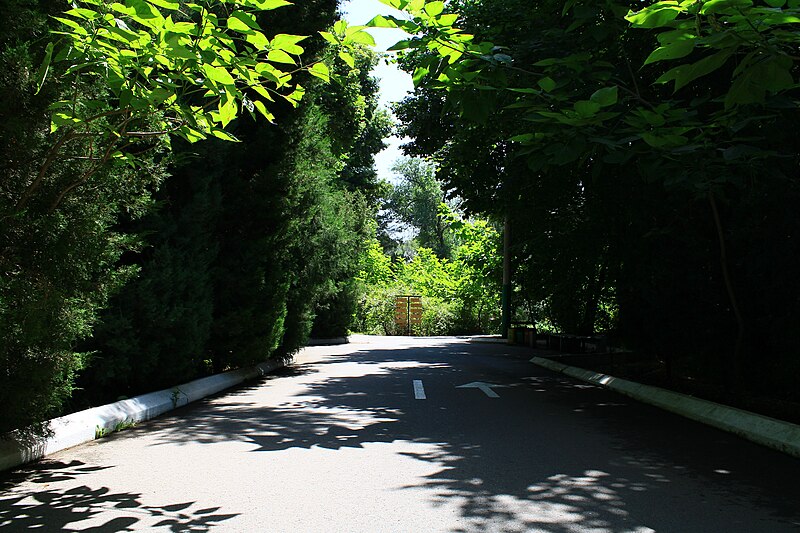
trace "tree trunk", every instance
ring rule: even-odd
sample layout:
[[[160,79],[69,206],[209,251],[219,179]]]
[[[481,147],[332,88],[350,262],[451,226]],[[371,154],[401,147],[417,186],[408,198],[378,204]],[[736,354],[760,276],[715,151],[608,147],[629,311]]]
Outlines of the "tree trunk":
[[[742,379],[742,365],[743,349],[745,334],[745,327],[744,320],[739,307],[729,270],[726,246],[724,237],[724,233],[715,197],[713,192],[709,191],[709,200],[717,233],[720,251],[720,262],[724,283],[731,308],[734,314],[737,325],[737,337],[735,343],[732,363],[729,375],[729,383],[736,390],[741,389]]]

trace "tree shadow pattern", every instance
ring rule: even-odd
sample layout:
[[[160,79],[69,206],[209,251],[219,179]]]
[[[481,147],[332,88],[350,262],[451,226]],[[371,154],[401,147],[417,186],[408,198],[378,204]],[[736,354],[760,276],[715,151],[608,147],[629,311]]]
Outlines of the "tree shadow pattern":
[[[275,452],[296,448],[362,448],[365,444],[404,441],[429,444],[424,452],[404,454],[439,467],[437,472],[404,489],[431,489],[433,506],[457,502],[465,531],[542,531],[556,533],[578,531],[669,531],[682,522],[681,531],[758,531],[759,520],[765,519],[762,531],[796,531],[800,525],[796,481],[800,473],[800,462],[729,435],[637,403],[596,387],[533,368],[524,358],[509,358],[500,368],[485,361],[498,348],[436,345],[410,351],[403,349],[370,349],[324,359],[318,363],[293,368],[224,396],[182,420],[181,431],[163,431],[161,444],[211,443],[237,439],[254,444],[253,452]],[[429,398],[424,408],[408,397],[411,380],[452,386],[477,377],[500,384],[505,404],[495,404],[476,391],[467,406],[445,398]],[[261,405],[247,400],[248,395],[274,379],[295,378],[302,390],[279,405]],[[514,426],[496,412],[499,405],[510,411]],[[764,477],[763,462],[771,464],[768,483]],[[752,463],[741,458],[750,456],[766,458]],[[466,417],[457,415],[466,408],[471,413]],[[462,369],[463,356],[472,362]]]
[[[140,494],[129,492],[113,492],[107,487],[94,488],[84,485],[61,491],[47,487],[53,483],[75,479],[113,466],[88,466],[79,461],[64,462],[54,461],[43,461],[27,468],[16,471],[6,477],[0,485],[4,490],[11,489],[18,481],[25,480],[45,487],[32,493],[16,493],[10,490],[0,495],[0,529],[11,531],[70,531],[75,524],[103,515],[98,524],[80,528],[81,531],[111,532],[140,530],[137,526],[144,518],[148,518],[148,527],[157,527],[172,531],[206,531],[237,515],[219,513],[220,507],[199,508],[194,502],[181,502],[157,506],[142,504]]]
[[[480,531],[602,532],[690,531],[763,532],[797,531],[800,526],[796,481],[800,476],[799,461],[616,395],[533,367],[522,358],[508,358],[500,365],[485,360],[496,348],[439,344],[410,351],[401,347],[328,356],[313,364],[293,367],[121,434],[116,438],[134,438],[144,430],[157,437],[152,446],[209,444],[237,440],[252,444],[251,453],[279,452],[294,448],[357,449],[373,443],[411,442],[425,445],[402,455],[437,466],[433,472],[398,490],[424,490],[431,506],[456,506],[459,518],[455,532]],[[97,531],[135,530],[137,515],[164,516],[159,524],[175,531],[204,531],[237,515],[219,514],[217,508],[195,509],[194,501],[157,507],[141,505],[135,493],[110,494],[108,490],[83,487],[62,494],[43,489],[24,501],[17,496],[0,500],[0,526],[27,529],[44,526],[55,529],[108,508],[130,513],[110,519]],[[437,388],[450,387],[478,378],[501,385],[502,400],[488,400],[474,389],[455,400],[453,395],[436,395]],[[79,464],[46,465],[20,474],[31,480],[84,475],[99,467]],[[292,380],[297,392],[275,404],[258,403],[254,395],[278,379]],[[415,403],[408,389],[415,378],[430,386],[428,401]]]

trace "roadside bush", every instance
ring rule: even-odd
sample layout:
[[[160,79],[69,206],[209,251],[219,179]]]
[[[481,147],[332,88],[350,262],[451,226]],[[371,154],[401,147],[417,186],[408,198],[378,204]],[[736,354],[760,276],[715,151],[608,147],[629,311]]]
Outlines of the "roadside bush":
[[[459,329],[459,302],[448,301],[435,297],[425,297],[422,299],[423,311],[421,325],[417,334],[424,336],[435,336],[457,334]]]
[[[358,332],[375,335],[400,335],[406,333],[398,328],[395,322],[395,297],[399,294],[405,294],[400,285],[379,287],[362,285],[362,292],[357,304],[353,328]]]
[[[368,246],[362,257],[359,277],[361,292],[354,319],[354,329],[362,333],[387,335],[406,334],[395,323],[395,298],[399,295],[418,295],[422,297],[423,310],[422,323],[413,332],[419,335],[449,335],[489,333],[499,330],[500,261],[498,232],[486,220],[465,221],[449,210],[443,210],[441,217],[459,241],[452,260],[441,258],[428,248],[419,248],[410,262],[400,259],[393,261],[383,253],[377,239]]]

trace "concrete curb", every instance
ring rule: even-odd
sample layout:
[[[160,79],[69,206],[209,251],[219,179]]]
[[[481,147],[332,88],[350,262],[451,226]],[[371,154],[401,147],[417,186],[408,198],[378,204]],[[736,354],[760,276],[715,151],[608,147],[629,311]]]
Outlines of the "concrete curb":
[[[319,346],[329,346],[334,345],[349,344],[349,337],[336,337],[334,338],[312,338],[307,341],[306,346],[310,347]]]
[[[507,345],[509,344],[506,338],[501,337],[492,335],[476,335],[472,336],[458,337],[463,338],[470,343],[489,344],[500,344]]]
[[[620,393],[647,404],[653,405],[691,419],[737,435],[749,440],[788,454],[800,458],[800,426],[753,413],[652,386],[646,385],[583,369],[566,365],[540,357],[534,357],[529,361],[537,365]]]
[[[114,431],[120,424],[145,421],[172,410],[239,384],[247,380],[265,375],[290,363],[292,359],[276,359],[264,362],[249,368],[235,370],[195,380],[172,388],[146,394],[132,398],[70,414],[50,421],[51,435],[43,440],[31,443],[15,439],[13,432],[10,440],[0,440],[0,471],[8,470],[65,449],[94,440],[98,437],[99,433]]]

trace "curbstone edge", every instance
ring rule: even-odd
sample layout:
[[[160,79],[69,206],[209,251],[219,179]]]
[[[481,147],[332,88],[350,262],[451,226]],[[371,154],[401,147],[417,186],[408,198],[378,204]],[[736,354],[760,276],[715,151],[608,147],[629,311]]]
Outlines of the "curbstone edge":
[[[688,418],[737,435],[749,440],[788,454],[800,458],[800,426],[761,415],[653,386],[641,384],[612,376],[566,365],[562,363],[539,357],[534,357],[529,361],[537,365],[620,393],[642,402],[661,408]]]
[[[50,421],[51,435],[40,442],[29,443],[16,440],[12,432],[10,439],[0,441],[0,472],[28,463],[65,449],[97,439],[98,430],[112,431],[120,424],[131,422],[140,422],[151,419],[172,410],[239,384],[247,380],[265,375],[290,363],[292,358],[270,360],[248,368],[234,370],[198,379],[172,388],[145,394],[124,400],[59,417]]]

